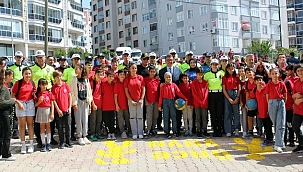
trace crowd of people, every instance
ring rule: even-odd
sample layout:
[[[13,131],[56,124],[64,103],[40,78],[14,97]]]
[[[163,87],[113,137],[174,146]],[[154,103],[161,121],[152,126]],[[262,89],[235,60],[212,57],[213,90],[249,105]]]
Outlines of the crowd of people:
[[[288,146],[294,147],[296,138],[300,142],[292,152],[301,152],[303,148],[303,136],[300,128],[303,121],[303,66],[298,59],[292,57],[287,60],[285,54],[279,54],[276,65],[267,64],[263,58],[256,59],[253,54],[249,54],[241,61],[234,61],[232,54],[215,57],[208,53],[204,54],[203,63],[199,63],[192,51],[187,51],[183,62],[179,63],[176,51],[172,48],[165,58],[165,63],[160,66],[157,62],[157,57],[155,53],[144,53],[141,58],[142,64],[131,63],[131,52],[126,49],[123,53],[123,63],[120,64],[120,58],[116,56],[112,58],[110,65],[103,54],[85,59],[85,64],[81,64],[79,54],[73,54],[71,58],[72,65],[67,67],[66,58],[62,57],[58,59],[60,66],[55,68],[53,57],[45,57],[44,51],[40,50],[36,52],[36,63],[29,67],[22,64],[24,54],[18,50],[15,54],[15,63],[11,66],[6,67],[4,60],[0,59],[0,144],[2,158],[9,160],[16,160],[9,151],[11,135],[21,140],[21,154],[34,152],[34,134],[36,138],[37,146],[41,152],[51,151],[51,145],[60,144],[58,149],[73,148],[71,141],[77,141],[81,146],[104,138],[104,131],[108,140],[116,140],[116,134],[120,132],[122,140],[128,138],[137,139],[150,138],[156,135],[158,130],[163,130],[167,138],[178,137],[182,134],[186,137],[193,137],[195,134],[197,138],[209,137],[211,132],[213,137],[239,137],[248,138],[265,136],[262,146],[273,145],[275,151],[281,153]],[[176,98],[182,98],[186,103],[186,107],[182,110],[177,110],[175,104]],[[258,109],[251,109],[245,104],[251,99],[256,99]],[[59,143],[53,137],[57,127],[59,138]],[[210,117],[212,132],[206,129]],[[29,135],[29,144],[26,148],[25,135]],[[98,61],[99,65],[94,65],[94,60]]]

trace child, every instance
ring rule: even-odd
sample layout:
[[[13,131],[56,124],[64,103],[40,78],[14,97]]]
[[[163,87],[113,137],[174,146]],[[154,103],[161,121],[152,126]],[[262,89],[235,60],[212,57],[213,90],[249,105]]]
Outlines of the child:
[[[247,79],[245,74],[245,70],[243,66],[241,66],[238,70],[239,75],[241,83],[240,101],[241,112],[242,112],[240,116],[240,120],[243,131],[243,136],[241,137],[245,138],[247,135],[248,128],[247,125],[247,109],[245,108],[246,102],[246,91],[245,87]]]
[[[92,97],[92,93],[90,84],[88,79],[87,78],[87,73],[85,67],[82,65],[76,65],[75,68],[75,72],[77,76],[73,76],[71,83],[71,84],[72,105],[74,110],[77,129],[77,133],[78,141],[80,145],[90,144],[91,143],[87,138],[88,119],[89,111],[90,106],[93,99]]]
[[[130,126],[129,116],[130,118],[127,102],[127,98],[125,94],[124,87],[123,83],[124,85],[125,74],[124,70],[118,70],[118,78],[115,85],[114,90],[114,95],[116,110],[117,112],[118,124],[120,131],[121,133],[122,131],[121,137],[122,139],[126,139],[127,137],[127,135],[125,131],[125,124],[129,133],[131,129]]]
[[[144,78],[144,80],[146,88],[146,92],[145,101],[146,108],[147,128],[147,136],[150,137],[155,134],[156,134],[155,127],[159,113],[158,111],[159,91],[160,80],[154,76],[156,76],[156,70],[154,66],[150,66],[149,69],[149,76]]]
[[[298,137],[299,145],[291,152],[302,152],[303,150],[303,132],[301,127],[303,120],[303,91],[302,87],[303,77],[303,65],[301,64],[297,66],[296,66],[294,70],[299,78],[294,84],[293,94],[294,104],[294,113],[292,122],[294,131],[295,132],[297,137]]]
[[[36,94],[35,107],[37,107],[37,109],[35,121],[36,123],[40,123],[40,134],[42,143],[42,147],[41,152],[51,151],[50,141],[51,143],[51,139],[50,122],[55,119],[54,118],[54,98],[52,93],[47,90],[48,83],[46,79],[42,78],[38,80],[38,88]],[[47,142],[45,142],[45,134],[47,137]],[[46,135],[45,133],[46,130]]]
[[[164,129],[165,134],[166,132],[167,138],[171,138],[170,132],[169,129],[170,122],[169,121],[171,118],[172,122],[172,127],[174,135],[177,137],[179,136],[177,132],[177,122],[176,115],[175,100],[176,96],[177,96],[185,100],[187,105],[187,100],[186,98],[181,92],[175,83],[172,82],[172,75],[169,71],[164,74],[165,82],[160,88],[160,94],[158,108],[161,112],[163,108]]]
[[[258,105],[258,118],[262,120],[265,129],[266,137],[266,138],[261,145],[262,146],[268,146],[273,140],[272,123],[269,116],[268,115],[268,108],[266,96],[265,91],[266,86],[263,80],[263,76],[259,75],[256,75],[254,79],[255,83],[257,87],[254,89],[255,95],[256,93],[256,98]]]
[[[95,71],[93,71],[93,66],[92,61],[86,61],[85,63],[85,67],[88,74],[88,78],[90,82],[93,81],[95,75]]]
[[[102,89],[102,84],[101,80],[102,74],[102,70],[98,69],[95,73],[94,80],[92,80],[90,84],[91,84],[93,98],[92,105],[92,112],[90,116],[90,128],[91,138],[93,141],[97,141],[97,139],[103,139],[101,132],[102,115],[102,95],[101,97]]]
[[[113,81],[114,79],[114,73],[110,71],[109,70],[107,78],[107,82],[102,83],[102,89],[101,96],[105,98],[107,98],[103,101],[102,102],[102,109],[103,119],[108,130],[108,135],[107,139],[110,140],[115,140],[116,138],[114,133],[115,131],[114,124],[115,126],[115,112],[114,112],[116,108],[115,109],[114,92],[114,86],[115,86]]]
[[[268,102],[268,110],[270,118],[274,125],[275,129],[275,144],[274,148],[277,152],[282,153],[284,148],[285,148],[284,141],[283,142],[285,129],[286,114],[285,103],[287,99],[287,91],[284,82],[278,80],[280,74],[279,73],[279,69],[275,68],[274,68],[270,70],[270,74],[272,79],[272,82],[267,83],[266,89],[265,91]]]
[[[240,80],[236,73],[234,63],[228,63],[226,67],[225,72],[225,76],[223,76],[222,80],[222,86],[225,97],[224,104],[225,102],[224,120],[224,124],[226,135],[227,137],[231,137],[232,130],[232,126],[233,124],[233,129],[235,129],[235,136],[239,136],[239,131],[241,127],[240,124],[239,106],[240,92],[241,87],[240,82]]]
[[[59,149],[64,149],[64,147],[71,148],[73,147],[70,143],[70,134],[71,124],[70,126],[71,120],[71,114],[72,100],[70,87],[66,83],[62,81],[62,73],[58,71],[54,71],[53,73],[53,77],[55,81],[55,83],[52,88],[52,92],[54,97],[54,106],[56,110],[55,113],[57,115],[58,119],[58,132],[60,144],[59,145]],[[65,144],[64,141],[64,135],[65,137]],[[65,131],[63,131],[63,128],[65,128]]]
[[[188,99],[188,103],[184,110],[182,111],[183,115],[184,125],[185,129],[185,133],[184,136],[192,135],[191,130],[192,132],[193,122],[193,106],[191,88],[191,84],[189,81],[189,76],[186,72],[185,74],[181,74],[180,77],[181,85],[180,83],[179,88],[182,94]],[[198,134],[197,132],[198,137],[202,137],[202,132],[199,127],[198,130]]]
[[[246,101],[247,103],[249,99],[255,99],[255,96],[254,91],[253,91],[256,86],[254,80],[254,74],[252,69],[250,68],[246,68],[245,70],[245,74],[247,78],[247,80],[245,84],[246,96]],[[248,118],[247,123],[248,121],[248,135],[246,136],[253,136],[253,132],[254,118],[257,114],[257,110],[252,110],[248,109],[246,105],[245,106],[247,110],[247,114]],[[243,136],[244,138],[244,135]]]
[[[204,136],[208,137],[209,135],[207,132],[208,112],[208,92],[209,92],[208,88],[208,84],[203,78],[203,72],[204,74],[203,68],[197,68],[196,71],[196,79],[194,79],[191,85],[192,85],[192,91],[193,103],[195,108],[196,118],[196,123],[198,131],[200,130],[201,132],[201,128],[202,126],[203,134]],[[193,135],[191,131],[189,131],[189,136],[191,136]],[[202,137],[201,133],[200,136]]]

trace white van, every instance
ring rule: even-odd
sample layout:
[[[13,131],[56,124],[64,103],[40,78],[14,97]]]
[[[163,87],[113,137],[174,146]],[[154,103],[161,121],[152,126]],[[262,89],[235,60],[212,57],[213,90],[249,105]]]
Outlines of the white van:
[[[117,47],[116,49],[116,53],[117,55],[120,59],[120,64],[122,64],[124,60],[123,61],[122,54],[124,50],[128,50],[131,51],[131,48],[129,47]]]
[[[131,52],[131,57],[133,62],[137,64],[141,64],[141,60],[142,52],[140,49],[132,49]]]

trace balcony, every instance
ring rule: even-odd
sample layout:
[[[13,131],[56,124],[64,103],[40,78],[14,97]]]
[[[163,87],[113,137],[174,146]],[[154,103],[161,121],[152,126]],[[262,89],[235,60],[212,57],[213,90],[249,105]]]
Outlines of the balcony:
[[[295,18],[293,17],[288,17],[288,22],[295,22]]]
[[[12,15],[18,16],[22,16],[22,11],[18,9],[13,9],[5,7],[0,7],[0,13],[2,14],[6,14],[11,15],[11,11],[12,11]]]
[[[33,19],[45,21],[45,16],[43,15],[41,15],[33,13],[29,13],[28,16],[29,19]],[[59,24],[62,22],[62,19],[55,18],[51,17],[49,17],[48,20],[49,22]]]
[[[84,29],[84,25],[83,24],[79,24],[75,22],[71,21],[71,25],[76,28],[84,30],[82,29]]]
[[[23,38],[23,33],[17,32],[5,31],[1,30],[3,31],[0,31],[0,37],[9,37],[12,38],[10,37],[17,38]]]
[[[71,41],[74,46],[78,46],[82,47],[86,46],[86,43],[75,40],[72,39]]]
[[[287,6],[287,8],[294,8],[294,4],[292,3],[288,3]]]
[[[83,12],[83,8],[82,7],[75,4],[70,3],[70,6],[75,10]]]
[[[29,34],[29,40],[38,41],[43,41],[45,40],[45,36],[36,34]],[[58,38],[48,37],[48,41],[52,43],[60,43],[62,40],[62,38]]]
[[[296,31],[294,30],[289,30],[288,33],[289,36],[295,36],[296,35]]]

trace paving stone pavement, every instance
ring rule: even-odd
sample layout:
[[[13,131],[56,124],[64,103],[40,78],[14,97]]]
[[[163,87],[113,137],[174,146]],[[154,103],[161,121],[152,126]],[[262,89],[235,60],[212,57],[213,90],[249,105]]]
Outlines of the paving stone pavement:
[[[22,155],[20,153],[20,140],[12,140],[11,148],[14,155],[17,159],[15,162],[4,161],[0,161],[0,171],[10,171],[14,172],[29,171],[33,172],[50,171],[58,171],[62,172],[69,171],[103,171],[101,172],[109,171],[113,172],[118,171],[129,171],[133,172],[137,171],[148,172],[167,172],[188,171],[192,172],[201,171],[225,171],[239,171],[243,172],[248,171],[292,171],[303,171],[303,153],[291,153],[292,148],[287,147],[284,153],[275,153],[272,146],[261,147],[262,138],[246,139],[233,137],[229,138],[224,137],[220,138],[209,138],[197,139],[194,137],[183,137],[168,139],[163,135],[159,135],[151,139],[122,140],[119,136],[116,141],[111,141],[103,140],[94,142],[90,145],[81,146],[74,142],[74,148],[59,150],[56,146],[51,152],[43,153],[36,148],[35,153]]]

